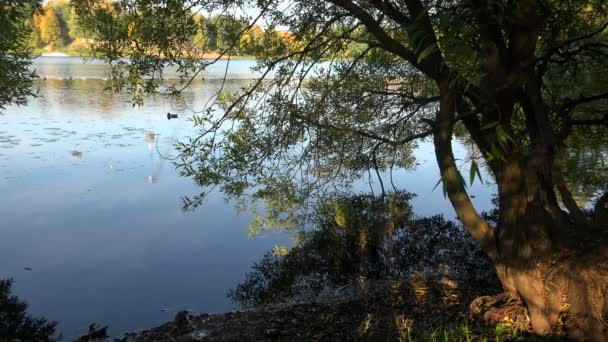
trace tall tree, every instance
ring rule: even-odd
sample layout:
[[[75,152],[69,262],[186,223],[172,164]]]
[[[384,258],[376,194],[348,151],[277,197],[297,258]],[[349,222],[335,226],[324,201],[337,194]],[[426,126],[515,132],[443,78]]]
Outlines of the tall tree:
[[[70,13],[68,17],[67,23],[68,33],[71,40],[75,40],[79,38],[88,38],[88,37],[87,33],[83,30],[79,23],[78,18],[73,8],[70,8]]]
[[[281,226],[294,216],[279,214],[305,204],[311,192],[371,170],[389,169],[407,160],[407,147],[416,140],[432,136],[443,189],[463,224],[494,262],[505,290],[526,304],[534,330],[541,335],[564,329],[570,337],[600,341],[608,335],[606,320],[608,312],[608,250],[604,247],[608,228],[608,193],[600,196],[591,215],[579,207],[564,182],[558,159],[575,127],[597,127],[606,134],[608,106],[608,34],[608,4],[599,0],[544,1],[538,0],[428,0],[385,1],[381,0],[294,0],[287,6],[282,2],[266,1],[160,0],[132,1],[124,8],[114,4],[122,16],[111,16],[92,0],[76,0],[77,12],[101,33],[106,31],[104,49],[111,61],[141,77],[155,77],[165,64],[177,63],[188,52],[180,49],[171,60],[142,58],[124,38],[124,21],[140,19],[128,13],[156,14],[147,8],[160,7],[165,20],[182,20],[191,6],[201,6],[210,12],[239,9],[249,17],[249,27],[262,17],[268,28],[287,27],[295,42],[286,48],[283,40],[266,36],[258,54],[263,79],[237,95],[218,94],[218,100],[194,120],[202,127],[201,135],[179,145],[183,157],[178,164],[184,175],[192,175],[200,185],[219,185],[229,195],[266,200],[267,220]],[[493,227],[474,208],[451,148],[455,123],[461,123],[481,154],[479,161],[472,160],[470,180],[475,179],[479,163],[485,163],[498,188],[499,220]],[[183,41],[183,32],[165,30],[162,40],[153,34],[137,44],[160,45]],[[367,46],[349,60],[342,60],[352,42]],[[192,64],[183,79],[196,75],[208,65]],[[115,83],[120,87],[142,81],[132,78]],[[130,65],[120,64],[120,57],[134,57]],[[197,204],[200,196],[185,204]],[[225,115],[216,115],[219,106]]]
[[[216,51],[218,48],[219,29],[218,26],[218,17],[216,17],[203,21],[203,27],[202,34],[206,37],[207,47],[212,51]]]
[[[69,1],[65,0],[56,0],[58,1],[47,2],[47,7],[51,7],[55,13],[58,21],[61,33],[61,39],[64,44],[70,43],[73,39],[70,33],[70,29],[69,24],[72,19],[72,9],[69,4]]]
[[[48,7],[45,10],[40,22],[40,36],[43,42],[49,44],[60,46],[64,44],[60,19],[52,8]]]
[[[196,14],[194,17],[197,27],[196,33],[191,39],[191,45],[200,49],[204,52],[207,47],[208,42],[206,37],[204,33],[205,29],[205,24],[206,18],[201,14]]]

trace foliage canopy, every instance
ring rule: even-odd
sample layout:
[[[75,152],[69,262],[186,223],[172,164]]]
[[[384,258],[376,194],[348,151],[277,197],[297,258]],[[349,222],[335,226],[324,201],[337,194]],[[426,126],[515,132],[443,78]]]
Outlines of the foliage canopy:
[[[533,2],[419,1],[392,2],[343,0],[278,2],[274,1],[131,1],[108,4],[104,1],[78,0],[73,3],[86,24],[104,43],[98,48],[112,63],[115,89],[129,89],[139,104],[145,93],[160,91],[175,96],[195,78],[203,77],[206,66],[216,61],[200,60],[188,44],[198,25],[204,25],[203,40],[213,36],[213,43],[224,56],[230,56],[261,24],[265,29],[250,50],[259,61],[260,79],[238,94],[228,94],[222,89],[193,119],[201,128],[201,135],[178,145],[182,157],[178,165],[184,175],[193,176],[201,187],[218,186],[229,196],[266,200],[271,212],[285,211],[302,205],[315,192],[361,177],[364,173],[411,166],[410,148],[415,141],[437,133],[442,86],[456,99],[457,115],[446,121],[449,127],[461,121],[481,152],[480,159],[495,176],[510,155],[530,156],[538,145],[548,146],[552,151],[560,150],[576,125],[606,125],[607,102],[606,79],[602,76],[608,69],[606,45],[607,7],[603,1],[590,0]],[[453,194],[464,192],[464,178],[455,167],[440,166],[445,190]],[[167,65],[182,71],[182,79],[173,83],[162,80]],[[220,33],[212,21],[238,17]],[[530,122],[539,99],[544,107],[538,122]],[[285,45],[271,33],[280,27],[291,44]],[[198,206],[205,193],[185,200],[186,207]],[[198,12],[217,13],[202,21]],[[131,57],[131,63],[124,63],[123,57]]]
[[[25,19],[31,17],[39,7],[41,1],[35,0],[28,1],[18,0],[8,0],[3,2],[0,6],[0,112],[10,104],[24,105],[28,97],[34,95],[32,81],[36,75],[29,69],[30,63],[28,41],[31,30],[31,26],[26,24]]]

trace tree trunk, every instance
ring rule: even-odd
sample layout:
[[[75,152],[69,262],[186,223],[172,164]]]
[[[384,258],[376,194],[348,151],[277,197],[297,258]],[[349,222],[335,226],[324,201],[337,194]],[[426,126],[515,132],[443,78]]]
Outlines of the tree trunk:
[[[552,146],[540,142],[523,156],[514,147],[498,159],[489,164],[496,178],[499,195],[499,218],[497,227],[492,228],[477,213],[461,183],[451,146],[455,107],[454,95],[446,81],[438,82],[441,97],[434,135],[435,152],[448,198],[460,219],[471,234],[495,263],[498,275],[505,289],[512,297],[520,299],[527,307],[533,330],[540,335],[545,335],[563,332],[575,340],[608,341],[608,248],[602,248],[607,240],[606,214],[608,203],[608,196],[604,196],[597,205],[594,219],[576,220],[561,209],[555,194],[556,184],[552,169],[554,164]]]
[[[496,176],[499,194],[500,215],[497,230],[497,249],[496,268],[504,287],[511,296],[521,299],[526,305],[534,332],[543,335],[563,332],[575,340],[608,341],[608,249],[603,248],[606,234],[606,227],[601,224],[578,224],[565,212],[561,210],[554,192],[555,188],[551,171],[546,165],[553,165],[542,152],[535,151],[528,157],[512,156],[503,164]]]

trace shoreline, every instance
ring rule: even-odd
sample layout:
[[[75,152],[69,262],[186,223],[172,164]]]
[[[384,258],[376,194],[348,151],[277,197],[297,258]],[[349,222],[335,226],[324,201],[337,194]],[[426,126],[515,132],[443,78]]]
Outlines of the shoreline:
[[[437,274],[427,273],[416,273],[403,279],[370,280],[362,282],[355,280],[347,286],[331,291],[331,295],[299,301],[271,304],[248,309],[234,310],[222,313],[192,313],[184,310],[177,313],[174,319],[148,329],[124,333],[113,342],[228,341],[347,341],[428,340],[439,331],[445,336],[457,340],[481,340],[488,337],[499,339],[509,336],[508,330],[496,331],[497,322],[484,316],[489,312],[500,312],[498,321],[506,319],[523,337],[532,330],[526,317],[526,312],[519,302],[507,302],[504,294],[497,294],[493,297],[485,296],[473,300],[465,284],[458,279],[446,278]]]
[[[73,57],[69,55],[61,52],[50,52],[48,53],[43,53],[35,57]]]
[[[50,51],[52,52],[37,53],[29,55],[32,58],[44,57],[65,58],[71,57],[90,58],[95,58],[104,59],[89,53],[78,54],[66,52],[56,51]],[[220,60],[225,60],[229,59],[234,60],[256,60],[255,56],[243,55],[244,56],[226,55],[220,56],[220,53],[204,53],[199,59],[216,59],[219,57]]]

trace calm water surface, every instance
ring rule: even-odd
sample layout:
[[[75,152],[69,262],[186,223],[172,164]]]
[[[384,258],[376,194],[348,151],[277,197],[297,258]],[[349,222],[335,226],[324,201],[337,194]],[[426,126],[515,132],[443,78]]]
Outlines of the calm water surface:
[[[218,89],[226,65],[222,63],[210,69],[203,82],[196,83],[185,95],[183,100],[168,100],[161,97],[148,97],[143,107],[132,107],[128,97],[104,92],[105,65],[95,61],[83,65],[78,58],[47,58],[36,59],[35,67],[43,78],[38,82],[40,97],[32,100],[27,107],[9,107],[0,118],[0,187],[2,194],[0,209],[0,278],[15,278],[15,293],[29,302],[33,313],[59,322],[59,330],[68,338],[84,333],[90,323],[108,324],[113,336],[128,330],[147,328],[172,318],[176,311],[186,309],[201,312],[219,312],[234,307],[225,297],[225,292],[241,280],[253,262],[274,246],[292,244],[289,235],[279,232],[265,233],[253,239],[248,238],[246,226],[252,215],[236,213],[232,203],[226,203],[220,193],[210,196],[204,206],[193,212],[182,212],[180,197],[198,191],[191,179],[179,177],[171,162],[160,157],[159,152],[167,156],[173,156],[172,142],[195,134],[187,108],[199,108]],[[441,213],[453,219],[454,213],[439,189],[432,191],[439,176],[430,144],[424,142],[416,153],[420,165],[414,172],[394,174],[396,186],[418,194],[413,206],[418,214],[427,215]],[[236,90],[251,82],[253,61],[231,61],[227,86]],[[479,207],[487,210],[493,186],[477,184],[471,190]],[[181,114],[179,119],[168,121],[165,116],[168,111]],[[456,145],[456,152],[463,157],[467,152],[463,146]]]

